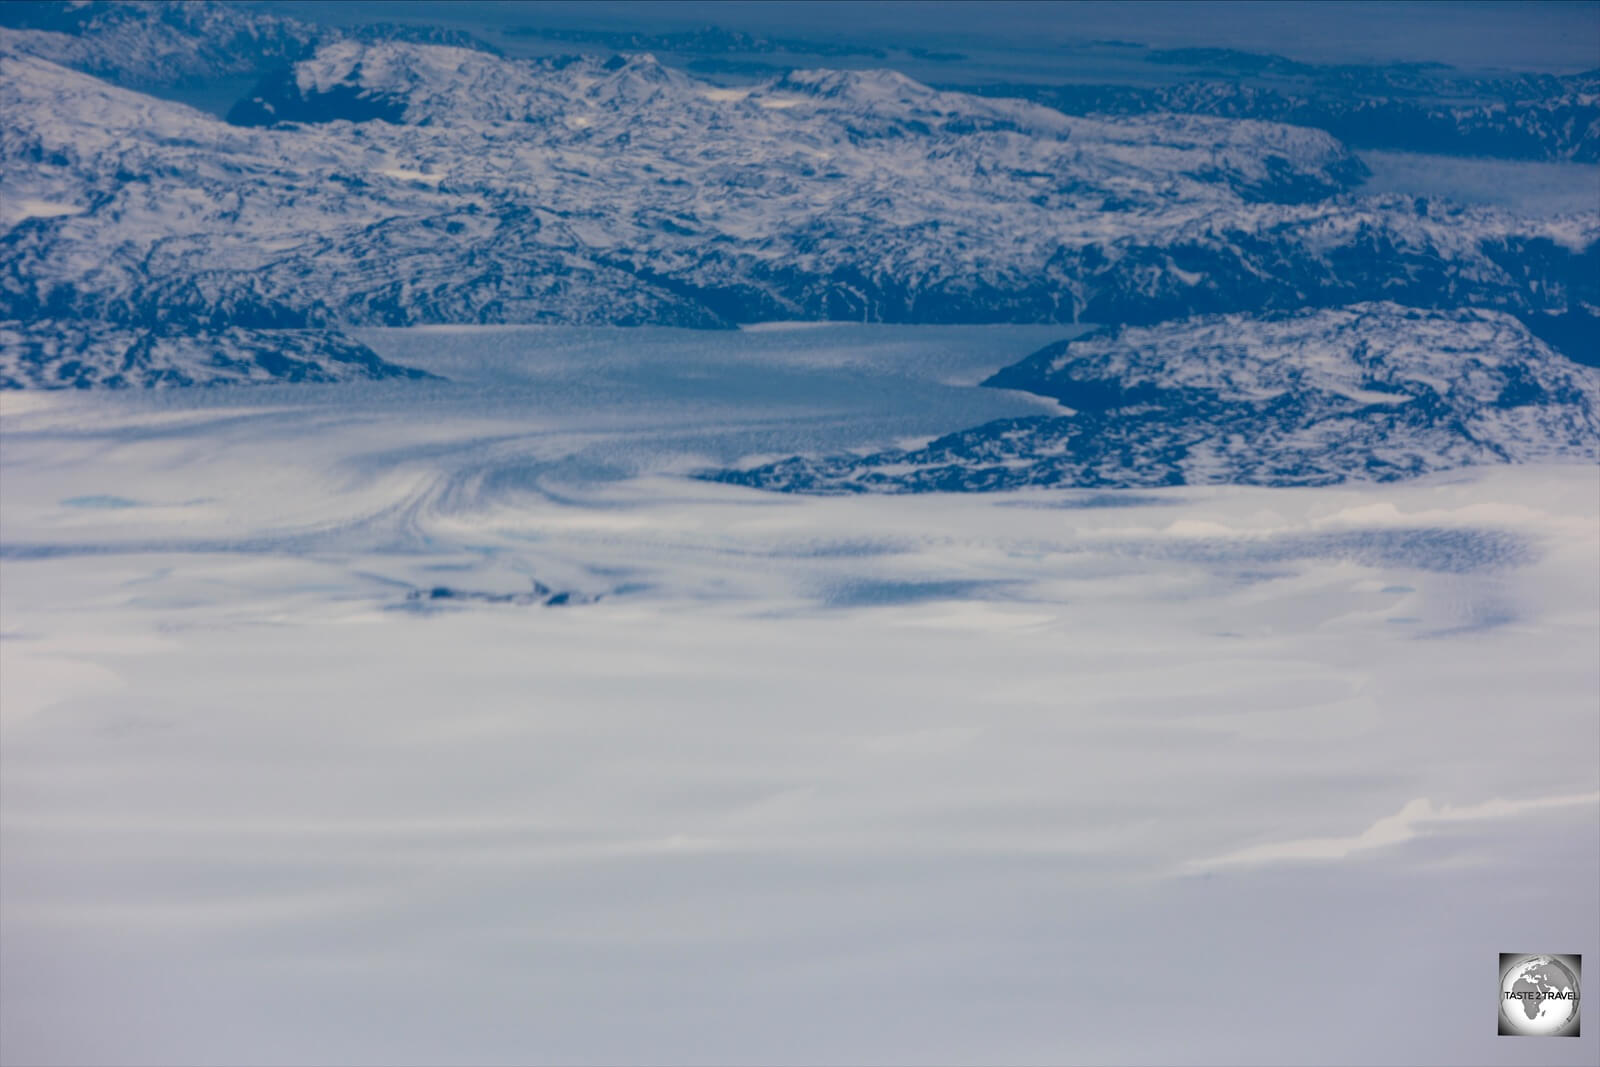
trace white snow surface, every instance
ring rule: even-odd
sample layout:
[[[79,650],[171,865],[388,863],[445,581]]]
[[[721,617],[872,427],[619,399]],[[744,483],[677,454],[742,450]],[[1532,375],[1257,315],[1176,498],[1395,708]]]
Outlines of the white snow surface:
[[[8,1063],[685,1062],[1514,1063],[1527,1054],[1493,1035],[1487,990],[1498,951],[1533,948],[1600,954],[1600,720],[1600,486],[1591,467],[1501,467],[1383,486],[807,498],[685,480],[678,471],[757,450],[862,449],[1027,407],[1017,394],[959,386],[1058,337],[1060,328],[831,328],[715,335],[658,330],[371,331],[360,336],[382,355],[456,380],[157,392],[0,394],[0,1031]],[[511,597],[537,582],[571,595],[565,606],[409,595],[437,589]],[[1539,1048],[1546,1063],[1594,1062],[1596,1033]],[[1403,1011],[1382,1011],[1398,964],[1408,968]]]

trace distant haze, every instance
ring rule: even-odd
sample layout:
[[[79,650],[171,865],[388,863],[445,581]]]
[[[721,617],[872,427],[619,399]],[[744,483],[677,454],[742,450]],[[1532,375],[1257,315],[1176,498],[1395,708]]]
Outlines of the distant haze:
[[[666,32],[712,25],[751,32],[886,44],[1042,51],[1111,38],[1160,47],[1204,45],[1274,53],[1317,62],[1442,62],[1468,69],[1515,69],[1567,73],[1600,67],[1600,4],[1585,2],[1388,3],[1306,2],[1106,2],[1099,0],[1068,2],[907,3],[884,0],[813,0],[739,4],[686,0],[586,0],[582,3],[523,0],[458,2],[448,5],[397,0],[351,3],[286,0],[261,5],[313,21],[349,23],[395,20],[478,27],[545,27]]]

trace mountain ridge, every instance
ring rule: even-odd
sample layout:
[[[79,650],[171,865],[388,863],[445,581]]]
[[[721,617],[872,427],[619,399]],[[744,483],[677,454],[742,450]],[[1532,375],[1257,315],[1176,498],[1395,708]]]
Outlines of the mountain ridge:
[[[59,213],[14,217],[0,244],[11,270],[1,298],[19,319],[52,305],[41,289],[81,292],[161,316],[158,297],[181,245],[193,273],[259,291],[310,325],[321,315],[348,325],[500,321],[695,325],[802,318],[866,321],[1147,321],[1200,312],[1340,303],[1386,295],[1417,303],[1470,301],[1523,313],[1563,313],[1600,300],[1590,276],[1600,215],[1540,221],[1400,197],[1339,198],[1355,177],[1353,158],[1326,134],[1269,124],[1163,116],[1107,125],[1027,105],[936,92],[895,74],[798,72],[748,90],[717,89],[643,58],[519,65],[468,49],[339,41],[299,68],[292,83],[322,96],[341,86],[357,99],[404,100],[401,124],[375,118],[246,128],[111,87],[14,52],[1,57],[0,99],[19,120],[0,139],[10,203],[63,204]],[[138,256],[122,280],[62,268],[86,241]],[[439,265],[396,273],[371,251],[398,242]],[[497,95],[474,91],[509,72],[521,79]],[[247,228],[283,251],[272,256],[238,238]],[[427,246],[437,229],[459,238],[453,250]],[[450,294],[404,280],[435,273]]]
[[[30,322],[0,321],[0,389],[165,388],[271,382],[330,382],[391,379],[420,380],[435,378],[431,373],[385,361],[368,347],[334,330],[228,327],[207,331],[142,329],[90,321],[35,320]]]
[[[795,71],[740,89],[700,81],[644,55],[516,61],[468,47],[339,36],[258,85],[229,122],[29,56],[0,30],[0,164],[0,318],[17,322],[79,320],[160,333],[484,323],[651,325],[715,328],[772,320],[944,323],[1093,321],[1150,324],[1202,314],[1261,313],[1385,300],[1424,308],[1508,311],[1569,352],[1600,348],[1600,212],[1537,220],[1435,200],[1351,194],[1362,167],[1345,146],[1321,131],[1264,122],[1164,114],[1105,121],[1071,116],[1035,104],[939,91],[892,71]]]
[[[1600,370],[1580,366],[1552,351],[1510,315],[1484,311],[1436,312],[1378,303],[1300,312],[1205,317],[1145,327],[1108,327],[1046,347],[992,375],[982,384],[1052,397],[1069,409],[1062,414],[1005,419],[945,435],[918,449],[892,449],[863,456],[795,457],[752,468],[704,472],[707,480],[787,492],[842,493],[973,492],[1035,487],[1142,488],[1179,484],[1322,485],[1351,481],[1389,481],[1465,466],[1495,463],[1600,462]]]

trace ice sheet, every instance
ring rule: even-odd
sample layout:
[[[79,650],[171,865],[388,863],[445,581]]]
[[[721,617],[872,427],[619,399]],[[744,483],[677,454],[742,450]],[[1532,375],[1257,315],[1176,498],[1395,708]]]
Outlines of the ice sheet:
[[[6,1055],[24,1063],[295,1062],[1526,1062],[1526,1044],[1493,1037],[1491,987],[1499,951],[1600,952],[1597,640],[1600,636],[1600,484],[1588,467],[1508,468],[1376,488],[1029,492],[899,498],[795,498],[690,480],[682,471],[751,452],[874,446],[883,435],[935,433],[1028,400],[966,385],[1047,340],[1019,331],[850,328],[710,336],[657,331],[423,332],[367,338],[382,355],[456,377],[450,384],[258,388],[61,397],[0,412],[0,970]],[[1549,1063],[1593,1061],[1596,1027],[1579,1040],[1539,1044]],[[538,583],[571,595],[565,605],[495,601]]]

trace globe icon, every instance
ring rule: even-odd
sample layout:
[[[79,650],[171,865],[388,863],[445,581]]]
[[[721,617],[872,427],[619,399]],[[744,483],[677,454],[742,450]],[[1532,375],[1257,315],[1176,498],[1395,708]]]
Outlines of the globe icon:
[[[1579,1004],[1579,981],[1574,969],[1560,958],[1549,956],[1518,957],[1502,974],[1500,1014],[1505,1028],[1516,1035],[1551,1036],[1573,1031],[1578,1020]]]

